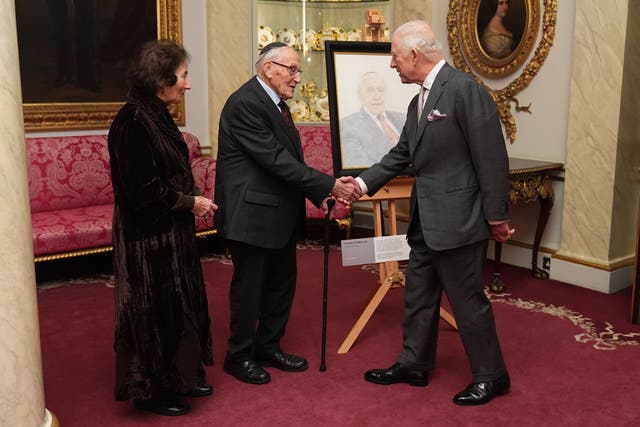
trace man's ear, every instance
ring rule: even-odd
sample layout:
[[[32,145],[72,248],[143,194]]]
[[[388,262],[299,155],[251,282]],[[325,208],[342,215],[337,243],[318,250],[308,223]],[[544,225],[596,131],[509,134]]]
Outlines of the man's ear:
[[[419,50],[415,47],[411,49],[411,50],[412,57],[414,64],[418,61],[420,54]]]

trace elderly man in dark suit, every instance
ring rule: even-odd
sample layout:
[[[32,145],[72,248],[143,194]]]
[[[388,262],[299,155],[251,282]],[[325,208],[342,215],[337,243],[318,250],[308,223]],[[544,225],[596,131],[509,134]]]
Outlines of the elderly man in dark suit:
[[[346,116],[340,121],[341,149],[342,166],[345,168],[368,167],[377,162],[398,142],[400,133],[405,121],[405,114],[399,112],[386,110],[386,85],[384,79],[377,72],[367,72],[360,77],[357,93],[362,105],[359,111]]]
[[[509,208],[508,159],[497,109],[489,93],[470,76],[454,69],[443,60],[440,51],[441,47],[429,25],[422,21],[413,21],[400,26],[393,34],[390,66],[397,71],[403,83],[420,85],[420,93],[410,102],[406,122],[398,144],[376,164],[357,177],[363,191],[372,194],[411,164],[415,173],[415,182],[410,201],[410,221],[407,236],[411,251],[406,274],[405,305],[403,320],[403,348],[395,364],[387,369],[373,369],[365,373],[365,380],[379,384],[408,383],[415,386],[427,386],[428,371],[434,368],[439,324],[439,308],[443,289],[447,294],[472,371],[473,382],[453,398],[454,403],[461,405],[477,405],[487,403],[495,396],[507,393],[510,387],[510,378],[502,356],[491,305],[483,291],[482,274],[488,237],[504,243],[513,233],[508,224]]]
[[[296,355],[284,353],[280,345],[289,316],[296,284],[296,239],[302,234],[305,215],[305,196],[317,206],[325,205],[330,194],[348,202],[359,188],[352,177],[336,179],[305,165],[300,139],[285,100],[292,98],[295,87],[300,83],[301,69],[298,55],[294,49],[283,43],[275,42],[264,47],[256,63],[257,74],[230,96],[222,111],[220,120],[215,199],[219,207],[215,222],[220,234],[227,239],[234,267],[230,290],[231,319],[227,353],[223,370],[241,381],[254,384],[263,384],[270,381],[269,373],[262,367],[271,366],[284,371],[304,371],[308,361]]]

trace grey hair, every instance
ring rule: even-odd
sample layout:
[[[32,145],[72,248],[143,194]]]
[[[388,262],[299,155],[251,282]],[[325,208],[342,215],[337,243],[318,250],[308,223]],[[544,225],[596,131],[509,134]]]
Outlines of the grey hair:
[[[289,47],[286,43],[280,42],[273,42],[263,47],[261,51],[255,64],[255,71],[258,72],[262,69],[264,63],[277,57],[281,49]]]
[[[404,53],[408,53],[412,48],[416,48],[431,60],[435,60],[442,50],[442,45],[437,39],[432,29],[425,21],[415,20],[406,23],[397,28],[393,35],[399,35],[399,47]]]

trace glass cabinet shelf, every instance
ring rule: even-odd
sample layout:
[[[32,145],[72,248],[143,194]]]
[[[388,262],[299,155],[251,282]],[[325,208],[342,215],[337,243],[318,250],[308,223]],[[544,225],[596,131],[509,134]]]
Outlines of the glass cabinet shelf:
[[[362,41],[365,22],[365,14],[367,10],[377,10],[384,18],[384,37],[388,38],[392,0],[349,1],[345,0],[323,1],[301,0],[254,0],[254,62],[257,57],[260,49],[271,42],[278,41],[286,43],[298,50],[303,71],[301,84],[297,87],[294,97],[289,103],[295,122],[329,122],[329,115],[324,44],[325,40]]]

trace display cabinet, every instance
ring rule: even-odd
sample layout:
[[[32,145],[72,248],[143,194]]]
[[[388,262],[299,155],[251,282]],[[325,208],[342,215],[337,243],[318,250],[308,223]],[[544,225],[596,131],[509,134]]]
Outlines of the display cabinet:
[[[368,1],[346,0],[254,0],[254,44],[253,49],[255,61],[261,48],[274,41],[280,41],[290,45],[299,51],[303,71],[301,84],[297,88],[293,99],[288,102],[296,123],[329,123],[329,113],[324,45],[324,40],[366,41],[370,34],[365,27],[365,14],[378,13],[382,18],[379,42],[388,38],[392,7],[392,0],[372,0]]]

